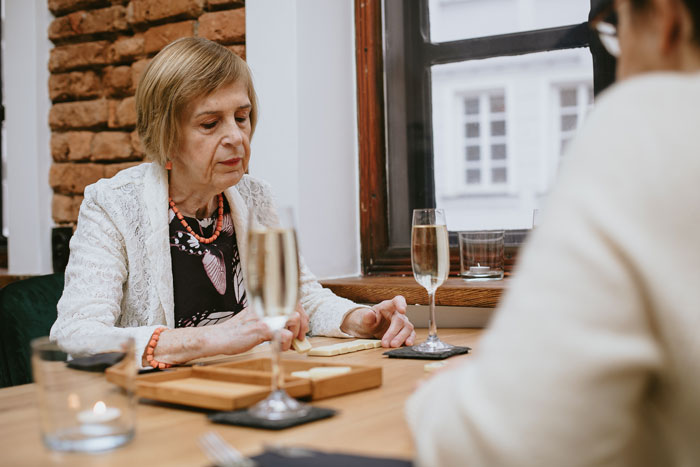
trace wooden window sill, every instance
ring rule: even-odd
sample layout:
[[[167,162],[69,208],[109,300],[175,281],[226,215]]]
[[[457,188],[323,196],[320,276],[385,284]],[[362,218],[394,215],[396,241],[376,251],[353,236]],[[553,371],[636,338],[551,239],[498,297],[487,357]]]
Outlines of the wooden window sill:
[[[330,289],[337,295],[359,303],[375,303],[392,298],[397,295],[403,295],[409,305],[428,305],[428,295],[424,288],[419,285],[412,276],[399,277],[377,276],[368,277],[364,276],[325,280],[320,281],[323,286]],[[508,286],[510,279],[506,278],[498,281],[478,282],[467,282],[459,278],[450,277],[438,290],[436,296],[436,305],[488,308],[495,308],[498,304],[504,291]]]

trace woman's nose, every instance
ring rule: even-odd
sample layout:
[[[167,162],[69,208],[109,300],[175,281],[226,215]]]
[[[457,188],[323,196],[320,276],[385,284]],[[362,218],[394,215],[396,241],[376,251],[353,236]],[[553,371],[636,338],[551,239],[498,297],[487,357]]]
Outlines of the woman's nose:
[[[238,146],[242,144],[244,136],[242,129],[238,125],[235,120],[231,123],[227,124],[225,130],[226,132],[222,142],[234,146]]]

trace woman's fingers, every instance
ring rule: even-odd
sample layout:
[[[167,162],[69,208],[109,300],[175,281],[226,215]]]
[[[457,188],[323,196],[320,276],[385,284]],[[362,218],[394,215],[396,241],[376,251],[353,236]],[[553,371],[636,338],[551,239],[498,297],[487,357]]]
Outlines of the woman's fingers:
[[[299,313],[300,317],[300,328],[298,333],[296,336],[298,339],[303,340],[309,331],[309,317],[305,311],[301,303],[298,303],[295,311]]]
[[[393,298],[394,299],[382,301],[381,303],[377,304],[372,307],[375,311],[379,312],[385,319],[390,320],[395,312],[405,315],[406,311],[406,302],[404,296],[398,295]]]
[[[280,335],[281,349],[283,351],[289,350],[294,336],[291,331],[287,329],[284,329],[280,331]]]
[[[392,341],[403,327],[403,323],[396,317],[401,315],[395,314],[392,318],[390,322],[388,327],[384,333],[381,338],[382,342],[382,346],[387,347],[391,347]]]
[[[391,347],[398,347],[405,343],[410,346],[407,341],[409,337],[413,334],[413,325],[409,322],[405,322],[402,328],[397,334],[391,341]]]
[[[404,314],[396,312],[392,317],[389,327],[382,337],[382,345],[386,347],[399,347],[410,335],[413,330],[413,326]]]
[[[411,333],[411,335],[407,338],[405,342],[407,346],[413,346],[415,343],[416,336],[415,331],[414,329]]]
[[[293,337],[298,336],[301,330],[301,326],[302,320],[300,313],[298,311],[294,311],[289,317],[286,323],[286,328],[292,333]]]

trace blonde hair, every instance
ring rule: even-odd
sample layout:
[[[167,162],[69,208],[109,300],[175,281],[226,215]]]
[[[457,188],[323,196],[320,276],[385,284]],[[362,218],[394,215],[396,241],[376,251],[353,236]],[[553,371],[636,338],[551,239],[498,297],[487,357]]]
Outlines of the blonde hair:
[[[148,65],[139,82],[136,93],[137,130],[147,157],[154,162],[164,165],[180,144],[180,120],[185,107],[195,98],[207,95],[223,86],[236,82],[246,85],[251,106],[249,115],[251,126],[251,137],[255,129],[258,113],[256,96],[250,71],[246,63],[234,53],[221,45],[203,38],[188,37],[174,41],[159,52]]]

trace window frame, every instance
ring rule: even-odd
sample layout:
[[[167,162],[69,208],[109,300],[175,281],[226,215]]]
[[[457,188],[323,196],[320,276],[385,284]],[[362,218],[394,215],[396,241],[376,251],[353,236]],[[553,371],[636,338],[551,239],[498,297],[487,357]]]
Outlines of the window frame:
[[[410,251],[406,242],[397,240],[398,236],[407,234],[402,229],[392,228],[392,222],[397,225],[410,224],[410,212],[415,207],[435,207],[434,167],[433,162],[430,66],[461,61],[589,46],[593,57],[594,95],[598,94],[614,81],[615,60],[607,54],[586,22],[576,25],[431,44],[429,32],[428,0],[385,0],[355,0],[355,19],[357,76],[361,257],[363,275],[411,275]],[[403,157],[392,169],[392,176],[400,178],[404,183],[390,187],[388,170],[391,154],[387,144],[389,134],[395,134],[397,130],[404,133],[395,148]],[[517,246],[525,235],[525,231],[508,231],[506,238],[506,269],[513,265]],[[393,81],[391,88],[385,85],[385,70],[403,70],[403,82]],[[450,233],[452,272],[458,271],[458,252],[455,233]],[[405,118],[403,122],[388,121],[387,112],[397,108]],[[407,204],[407,209],[391,209],[391,202]],[[412,54],[394,53],[395,49],[412,50]],[[390,23],[392,32],[385,34],[385,21]],[[390,110],[386,100],[387,96],[396,107]],[[385,46],[389,52],[385,63]],[[392,212],[398,221],[389,218]],[[385,18],[383,5],[389,13]]]

